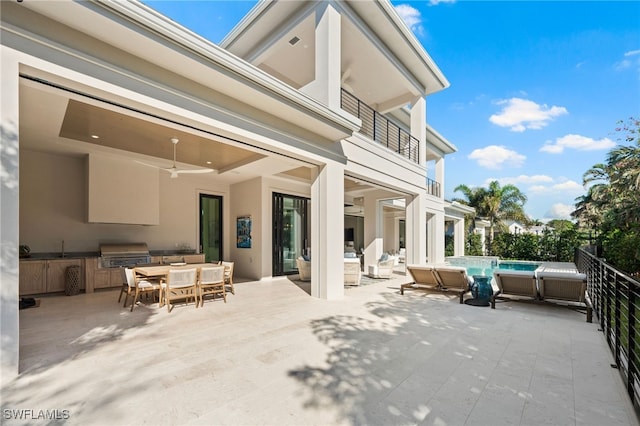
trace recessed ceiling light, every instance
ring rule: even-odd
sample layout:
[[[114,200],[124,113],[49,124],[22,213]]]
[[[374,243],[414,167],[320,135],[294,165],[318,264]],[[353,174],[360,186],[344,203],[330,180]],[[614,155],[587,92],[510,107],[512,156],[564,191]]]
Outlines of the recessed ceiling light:
[[[95,139],[99,139],[101,137],[98,135],[93,134],[92,133],[91,138]]]
[[[206,165],[207,164],[209,165],[213,163],[210,161],[206,161]]]

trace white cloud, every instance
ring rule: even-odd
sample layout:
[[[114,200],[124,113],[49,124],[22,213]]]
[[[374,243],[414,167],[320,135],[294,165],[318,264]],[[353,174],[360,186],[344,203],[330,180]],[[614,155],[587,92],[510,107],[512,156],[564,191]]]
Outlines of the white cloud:
[[[420,11],[411,6],[407,4],[401,4],[394,7],[396,11],[408,27],[415,33],[419,34],[423,31],[422,26],[422,17]]]
[[[480,166],[492,169],[501,169],[504,165],[512,167],[518,167],[522,166],[526,157],[512,150],[507,149],[503,146],[492,145],[481,149],[474,150],[467,158],[477,161]]]
[[[512,99],[498,101],[498,105],[504,105],[503,109],[497,114],[491,115],[489,119],[492,123],[502,127],[509,127],[511,131],[522,132],[528,129],[540,129],[548,125],[550,121],[557,117],[568,113],[567,108],[556,106],[549,107],[545,104],[541,105],[529,100],[518,98],[510,98]]]
[[[575,209],[574,205],[570,205],[561,203],[553,204],[549,211],[545,212],[545,218],[552,219],[565,219],[569,220],[573,218],[571,218],[571,214]]]
[[[564,179],[560,179],[558,183],[556,183],[547,186],[543,185],[534,185],[528,188],[527,191],[534,194],[556,194],[566,196],[568,195],[575,196],[582,194],[585,191],[582,185],[572,180]]]
[[[617,71],[623,71],[627,69],[633,68],[635,66],[640,72],[640,49],[634,50],[625,52],[622,59],[614,64],[614,69]]]
[[[487,185],[492,181],[498,181],[501,185],[512,184],[517,186],[521,184],[529,185],[539,183],[549,183],[553,182],[553,178],[549,176],[545,175],[521,175],[514,177],[492,178],[485,180],[485,185]]]
[[[561,191],[565,193],[584,193],[584,187],[580,184],[576,182],[571,180],[567,180],[567,181],[556,184],[552,186],[552,191]]]
[[[608,138],[604,138],[597,140],[584,136],[573,134],[569,134],[562,137],[557,138],[555,142],[547,141],[539,151],[555,154],[558,154],[563,152],[565,148],[568,149],[573,149],[581,151],[604,150],[612,148],[616,146],[615,142]]]
[[[435,6],[441,3],[454,3],[457,1],[455,0],[430,0],[429,3],[430,6]]]

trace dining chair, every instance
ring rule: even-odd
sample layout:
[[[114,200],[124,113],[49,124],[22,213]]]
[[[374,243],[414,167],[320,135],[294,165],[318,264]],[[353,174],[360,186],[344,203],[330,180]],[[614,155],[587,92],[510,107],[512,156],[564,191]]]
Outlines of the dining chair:
[[[234,262],[228,261],[220,261],[219,264],[225,266],[225,276],[224,280],[225,282],[225,286],[230,288],[231,293],[235,295],[235,291],[233,281],[234,266]]]
[[[122,295],[124,294],[128,295],[129,289],[130,288],[128,284],[127,276],[124,267],[120,267],[121,278],[123,283],[121,289],[118,300],[118,304],[119,302],[120,304]],[[125,305],[126,303],[126,297],[128,296],[125,296]]]
[[[196,268],[191,268],[189,269],[170,269],[165,282],[162,286],[161,302],[167,305],[168,312],[170,313],[173,307],[171,303],[174,300],[180,300],[184,299],[187,303],[189,299],[193,298],[197,309],[198,305],[197,300],[197,272]]]
[[[123,306],[126,307],[127,300],[130,295],[133,295],[133,299],[131,307],[131,312],[139,300],[141,294],[146,294],[153,293],[161,289],[159,283],[152,282],[141,278],[135,273],[135,269],[123,268],[126,277],[128,288]]]
[[[211,294],[215,300],[215,298],[218,294],[222,295],[224,301],[226,304],[225,275],[225,267],[221,265],[222,266],[201,267],[199,275],[198,284],[199,304],[204,307],[204,296]]]

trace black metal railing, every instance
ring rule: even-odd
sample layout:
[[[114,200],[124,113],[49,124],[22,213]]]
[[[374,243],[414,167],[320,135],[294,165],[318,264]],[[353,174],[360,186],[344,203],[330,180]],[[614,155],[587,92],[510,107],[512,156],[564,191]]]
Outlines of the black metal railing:
[[[587,274],[587,284],[588,294],[593,305],[593,309],[599,319],[600,325],[615,359],[615,367],[619,369],[632,402],[636,407],[640,406],[640,344],[639,340],[640,324],[640,282],[610,265],[603,260],[582,249],[577,249],[576,254],[576,264],[580,272]]]
[[[440,187],[440,183],[436,181],[429,178],[427,178],[426,188],[427,194],[439,197],[441,196]]]
[[[398,126],[345,90],[341,88],[341,108],[362,120],[362,125],[360,132],[393,151],[417,163],[420,163],[420,148],[418,139],[412,136],[406,131]]]

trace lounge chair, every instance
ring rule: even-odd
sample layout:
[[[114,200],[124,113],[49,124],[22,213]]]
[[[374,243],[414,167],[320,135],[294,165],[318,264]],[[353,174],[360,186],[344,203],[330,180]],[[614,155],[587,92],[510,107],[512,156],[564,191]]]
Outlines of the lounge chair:
[[[470,291],[470,286],[473,282],[473,279],[468,276],[464,267],[446,266],[435,266],[434,271],[440,281],[442,290],[445,291],[459,293],[460,301],[461,305],[463,302],[463,298],[464,294]]]
[[[432,265],[407,265],[406,267],[412,278],[413,282],[400,285],[400,291],[403,295],[405,289],[416,289],[439,290],[440,286],[440,283],[435,273]]]
[[[493,274],[499,290],[491,297],[491,308],[495,310],[495,303],[496,299],[508,300],[529,299],[536,300],[539,298],[535,273],[531,271],[496,270]],[[514,298],[504,296],[516,296]]]
[[[569,272],[543,272],[538,273],[538,283],[540,298],[547,301],[552,300],[558,300],[568,302],[571,307],[578,303],[578,307],[586,306],[586,321],[592,323],[592,306],[587,293],[586,275],[581,273]]]
[[[407,270],[413,278],[413,282],[401,285],[400,291],[403,295],[405,289],[426,290],[445,292],[453,292],[459,294],[460,303],[462,304],[464,294],[470,291],[469,285],[471,281],[466,273],[466,269],[461,267],[422,265],[407,265]]]

